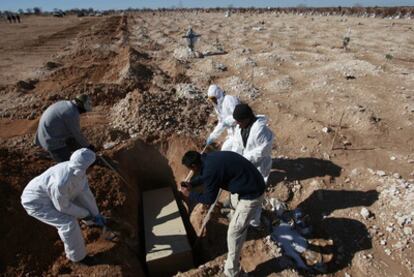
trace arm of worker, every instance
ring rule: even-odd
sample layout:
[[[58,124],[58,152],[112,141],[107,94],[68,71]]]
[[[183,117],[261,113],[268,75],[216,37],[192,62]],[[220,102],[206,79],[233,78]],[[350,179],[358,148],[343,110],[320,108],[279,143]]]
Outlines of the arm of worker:
[[[70,115],[72,116],[66,116],[65,119],[65,124],[68,129],[72,135],[79,145],[83,147],[87,147],[90,145],[88,141],[84,136],[81,131],[80,124],[80,117],[78,113],[74,113]]]
[[[203,184],[202,176],[200,175],[197,176],[192,178],[190,182],[189,182],[191,185],[191,187],[195,187],[199,186]]]
[[[208,138],[208,141],[216,141],[220,136],[226,128],[222,121],[219,120],[216,126],[212,132],[210,134]]]
[[[201,203],[209,205],[213,203],[214,203],[219,191],[219,183],[220,185],[222,179],[220,175],[216,169],[213,173],[213,171],[205,170],[205,171],[201,177],[203,183],[204,189],[203,193],[200,193],[191,191],[189,195],[189,199],[194,202]]]
[[[235,108],[240,102],[237,97],[230,96],[226,96],[223,102],[223,114],[226,115],[223,119],[223,123],[225,127],[232,127],[236,125],[236,121],[233,116],[233,113]]]
[[[234,127],[236,124],[236,122],[233,116],[231,115],[229,116],[227,116],[224,120],[223,119],[224,127]]]
[[[73,216],[77,218],[84,218],[90,215],[88,210],[77,205],[72,202],[67,196],[68,194],[67,187],[60,184],[49,187],[49,191],[51,200],[55,208],[59,211],[65,214],[67,214]]]
[[[82,192],[76,197],[76,199],[82,207],[86,208],[92,216],[96,216],[99,214],[99,210],[97,206],[95,198],[90,189],[87,181],[86,181],[83,188]]]
[[[270,131],[262,130],[255,139],[255,143],[256,147],[255,147],[249,151],[247,151],[242,155],[252,163],[256,165],[260,162],[262,158],[271,154],[273,139],[273,135]]]

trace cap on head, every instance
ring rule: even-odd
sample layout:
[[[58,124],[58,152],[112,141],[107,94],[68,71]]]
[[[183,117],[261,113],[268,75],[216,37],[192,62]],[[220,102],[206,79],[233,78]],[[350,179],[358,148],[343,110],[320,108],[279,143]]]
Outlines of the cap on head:
[[[248,104],[241,103],[243,104],[237,104],[233,112],[233,117],[236,121],[240,121],[254,117],[254,114],[252,110]]]
[[[92,111],[92,107],[91,102],[89,96],[85,94],[80,94],[82,95],[77,95],[74,100],[78,106],[87,112],[88,112]]]
[[[219,99],[224,96],[224,91],[218,86],[214,84],[212,85],[210,85],[210,86],[207,93],[208,98],[212,98],[213,97],[217,99]]]

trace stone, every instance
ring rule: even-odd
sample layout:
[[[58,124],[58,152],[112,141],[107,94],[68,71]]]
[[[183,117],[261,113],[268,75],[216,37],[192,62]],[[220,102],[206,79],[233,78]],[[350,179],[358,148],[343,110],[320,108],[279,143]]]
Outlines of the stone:
[[[402,227],[403,226],[405,225],[407,218],[404,216],[399,216],[401,217],[397,217],[397,221],[398,225]]]
[[[390,159],[391,160],[393,161],[397,159],[396,158],[395,156],[391,156]]]
[[[103,146],[104,149],[107,150],[112,148],[118,144],[117,142],[106,142],[108,143],[104,143]]]
[[[411,227],[404,227],[403,230],[404,234],[408,236],[410,236],[414,233],[413,232]]]
[[[393,177],[397,179],[401,179],[401,175],[399,173],[395,173],[394,172]]]
[[[381,177],[387,176],[386,175],[385,171],[379,170],[377,170],[376,173],[376,175],[380,176]]]
[[[391,247],[395,248],[393,249],[400,249],[404,247],[405,245],[406,244],[401,241],[399,241]]]
[[[370,217],[371,214],[370,211],[366,208],[365,207],[361,209],[360,213],[362,217],[366,220]]]
[[[286,202],[290,199],[292,192],[287,183],[285,182],[281,182],[283,183],[278,184],[274,189],[272,196],[282,202]]]
[[[217,63],[215,66],[217,70],[223,71],[227,71],[227,66],[221,63]]]
[[[381,245],[385,246],[387,243],[388,242],[384,239],[383,238],[380,242],[380,246]]]
[[[329,127],[323,127],[322,130],[322,132],[327,133],[331,132],[333,130]]]

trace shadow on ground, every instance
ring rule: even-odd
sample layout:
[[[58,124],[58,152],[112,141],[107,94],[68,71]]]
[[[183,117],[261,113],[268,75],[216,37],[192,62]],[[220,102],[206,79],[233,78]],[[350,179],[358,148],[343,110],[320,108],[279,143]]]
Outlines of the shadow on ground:
[[[302,180],[310,178],[317,177],[329,176],[333,178],[339,177],[341,173],[342,168],[339,166],[328,160],[324,160],[315,158],[307,157],[308,158],[286,159],[282,159],[276,158],[272,160],[272,171],[269,177],[269,184],[275,184],[286,179],[287,181]]]

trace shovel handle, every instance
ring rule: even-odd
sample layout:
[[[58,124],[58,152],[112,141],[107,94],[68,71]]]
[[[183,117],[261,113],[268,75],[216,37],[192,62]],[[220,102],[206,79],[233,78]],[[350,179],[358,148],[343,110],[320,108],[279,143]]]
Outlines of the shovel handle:
[[[106,165],[118,175],[125,184],[131,187],[125,178],[121,175],[119,171],[112,166],[102,155],[98,155],[98,156],[105,164]]]

